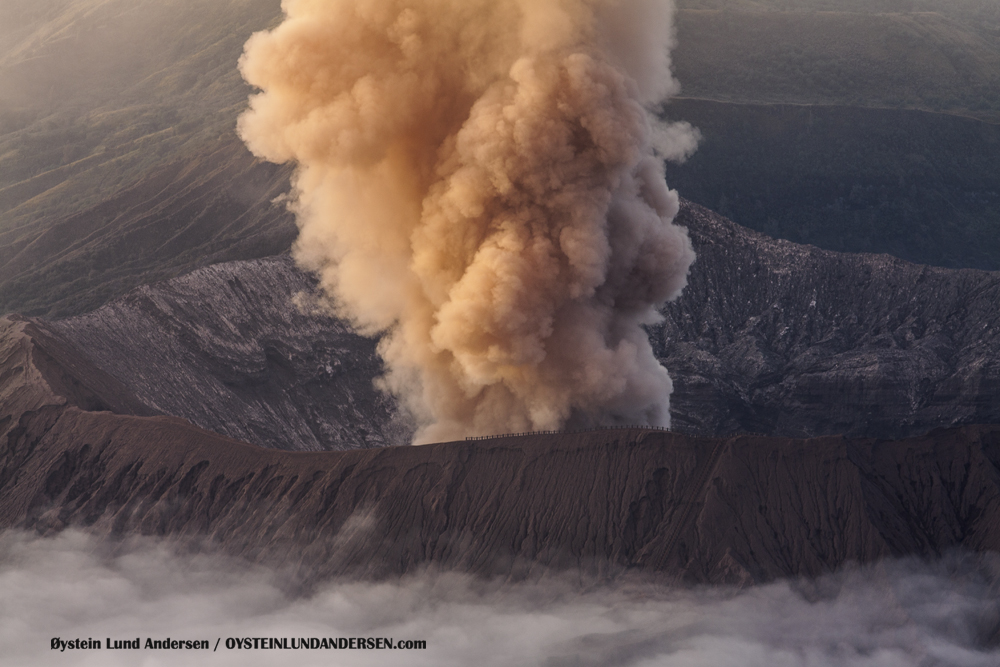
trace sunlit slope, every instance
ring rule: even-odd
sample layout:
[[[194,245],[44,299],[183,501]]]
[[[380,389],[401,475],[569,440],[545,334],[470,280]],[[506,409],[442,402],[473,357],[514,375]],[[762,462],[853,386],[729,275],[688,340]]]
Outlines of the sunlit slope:
[[[279,0],[54,0],[5,0],[0,8],[0,310],[59,313],[89,309],[147,279],[174,274],[209,261],[273,254],[287,247],[292,232],[282,210],[272,211],[269,200],[286,188],[287,173],[255,162],[234,135],[235,120],[249,93],[235,66],[250,33],[266,27],[280,14]],[[284,229],[269,229],[263,217],[283,220]]]
[[[22,0],[4,0],[0,25],[22,27],[3,29],[0,76],[0,229],[9,229],[80,209],[136,179],[139,172],[202,148],[208,143],[232,139],[234,120],[250,93],[235,68],[244,42],[251,32],[264,28],[278,15],[278,0],[44,0],[39,4]]]
[[[295,236],[295,226],[280,197],[287,190],[289,169],[255,161],[235,137],[227,146],[180,157],[166,165],[141,172],[139,180],[97,204],[64,217],[39,220],[27,228],[0,233],[0,263],[4,277],[0,284],[0,310],[59,316],[89,311],[138,285],[181,274],[197,267],[228,260],[266,257],[287,250]]]

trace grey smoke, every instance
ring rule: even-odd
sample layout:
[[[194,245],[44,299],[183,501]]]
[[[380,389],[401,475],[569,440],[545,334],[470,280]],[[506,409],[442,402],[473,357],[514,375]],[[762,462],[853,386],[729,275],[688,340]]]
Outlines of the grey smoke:
[[[177,555],[165,544],[143,539],[112,556],[106,544],[73,530],[50,539],[10,531],[0,536],[0,653],[4,665],[349,665],[595,665],[753,667],[867,667],[994,666],[1000,664],[998,598],[1000,556],[953,555],[932,564],[903,560],[847,570],[813,581],[782,581],[741,591],[722,587],[678,588],[648,581],[586,586],[557,575],[529,585],[485,583],[457,574],[422,575],[385,583],[333,582],[304,597],[284,593],[281,573],[212,555]],[[378,636],[427,640],[427,651],[279,651],[224,651],[210,655],[144,651],[59,653],[48,648],[55,635],[65,639],[159,637],[224,639],[231,636]]]

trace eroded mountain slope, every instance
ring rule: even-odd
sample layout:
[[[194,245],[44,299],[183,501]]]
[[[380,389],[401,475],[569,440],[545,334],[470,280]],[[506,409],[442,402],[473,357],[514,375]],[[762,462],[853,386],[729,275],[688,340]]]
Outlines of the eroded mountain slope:
[[[951,548],[1000,551],[1000,426],[939,430],[925,436],[898,441],[830,437],[810,440],[748,436],[715,439],[642,429],[514,436],[414,447],[389,447],[336,452],[290,452],[253,446],[196,427],[174,416],[152,415],[116,380],[87,364],[61,335],[24,319],[1,318],[0,327],[0,489],[0,525],[47,533],[75,525],[112,539],[133,534],[159,535],[190,547],[219,549],[254,561],[280,564],[303,583],[335,574],[381,578],[433,567],[518,579],[566,569],[605,579],[637,570],[685,580],[745,584],[783,576],[820,574],[852,561],[866,562],[901,554],[937,555]]]
[[[677,222],[688,227],[698,257],[682,297],[664,308],[665,323],[653,330],[654,349],[675,380],[672,413],[675,429],[707,435],[745,431],[797,437],[837,434],[900,438],[944,426],[975,423],[1000,423],[1000,293],[1000,272],[950,270],[908,263],[887,255],[837,253],[768,238],[695,205],[684,205]]]
[[[687,202],[677,221],[688,228],[698,256],[683,296],[664,308],[665,323],[650,329],[655,351],[674,379],[673,427],[688,434],[721,435],[743,432],[799,437],[839,434],[878,437],[902,437],[960,424],[1000,423],[1000,314],[1000,274],[973,270],[948,270],[911,264],[888,256],[836,253],[768,238]],[[182,417],[202,427],[249,442],[292,449],[327,449],[406,442],[409,427],[395,415],[395,406],[371,385],[381,370],[373,341],[354,335],[346,324],[320,312],[294,306],[293,297],[313,291],[314,281],[297,270],[288,257],[210,266],[187,276],[140,289],[92,313],[48,324],[97,366],[121,382],[153,410]]]
[[[379,446],[408,443],[411,428],[390,399],[372,385],[382,369],[373,340],[356,335],[345,323],[312,307],[295,305],[296,295],[311,295],[316,285],[310,277],[296,269],[288,256],[214,265],[173,280],[141,288],[93,312],[46,325],[74,343],[96,365],[125,384],[146,405],[157,412],[182,417],[203,428],[247,442],[280,449],[313,450]]]

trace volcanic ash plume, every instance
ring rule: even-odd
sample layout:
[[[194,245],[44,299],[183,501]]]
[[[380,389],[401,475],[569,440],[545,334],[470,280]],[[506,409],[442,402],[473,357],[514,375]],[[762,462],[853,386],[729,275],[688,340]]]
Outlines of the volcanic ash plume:
[[[339,311],[365,333],[386,332],[380,349],[388,367],[384,387],[402,399],[421,425],[418,442],[474,435],[614,423],[667,424],[671,380],[654,357],[642,325],[658,321],[657,305],[680,294],[694,256],[685,230],[672,224],[678,197],[665,186],[661,158],[682,159],[695,148],[696,134],[687,124],[658,125],[649,112],[677,88],[669,70],[673,7],[659,0],[284,0],[285,22],[250,39],[240,66],[246,80],[261,90],[239,122],[240,134],[256,155],[275,162],[296,161],[293,200],[301,231],[295,250],[299,263],[320,275],[321,285]]]

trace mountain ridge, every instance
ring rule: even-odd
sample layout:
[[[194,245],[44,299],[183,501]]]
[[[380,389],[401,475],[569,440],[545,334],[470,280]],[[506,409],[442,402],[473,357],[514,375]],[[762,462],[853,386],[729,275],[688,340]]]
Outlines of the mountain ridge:
[[[379,579],[436,568],[520,581],[566,570],[610,580],[635,571],[680,581],[748,585],[786,576],[817,576],[846,564],[909,554],[935,556],[951,549],[1000,550],[1000,537],[993,528],[1000,519],[1000,426],[964,427],[900,441],[830,437],[808,440],[746,436],[716,439],[640,429],[503,437],[485,440],[333,452],[288,452],[249,445],[197,428],[176,417],[115,414],[95,405],[89,410],[53,391],[53,368],[38,369],[35,352],[53,344],[29,322],[2,318],[0,353],[4,381],[0,398],[0,502],[0,526],[49,534],[75,525],[114,542],[133,534],[163,536],[181,548],[218,550],[256,562],[283,565],[302,585],[335,576]]]
[[[381,579],[438,567],[511,580],[532,579],[567,570],[606,580],[635,573],[678,581],[748,585],[781,577],[816,576],[854,562],[870,562],[901,555],[937,556],[950,550],[1000,551],[1000,424],[964,426],[896,439],[831,436],[801,438],[755,435],[701,436],[639,428],[514,436],[420,446],[382,447],[335,452],[292,452],[246,444],[152,408],[140,382],[129,385],[83,353],[84,317],[53,323],[9,315],[0,319],[0,526],[48,534],[75,525],[113,542],[134,534],[163,536],[182,549],[217,549],[253,562],[286,565],[302,585],[335,576]],[[957,272],[913,265],[888,256],[849,256],[770,239],[687,203],[677,221],[687,225],[700,254],[684,298],[666,307],[667,321],[652,342],[669,360],[689,359],[689,368],[675,366],[674,420],[683,428],[701,404],[703,420],[749,410],[750,418],[719,420],[723,428],[759,424],[784,386],[798,402],[784,413],[809,417],[818,427],[850,417],[863,428],[872,420],[863,403],[835,402],[821,392],[811,403],[808,374],[776,376],[767,363],[782,352],[788,371],[833,359],[860,358],[850,369],[883,393],[856,391],[853,398],[903,397],[894,404],[908,415],[913,374],[871,373],[892,362],[905,371],[951,351],[939,341],[981,340],[965,358],[981,376],[958,419],[989,413],[993,374],[992,341],[968,315],[987,312],[1000,275],[969,270]],[[257,266],[257,281],[284,272],[288,285],[265,293],[283,303],[310,281],[285,257],[213,267],[148,288],[114,304],[158,304],[154,310],[132,310],[180,341],[161,317],[172,312],[182,326],[195,326],[207,311],[238,333],[241,315],[230,310],[260,302],[260,284],[230,279]],[[861,311],[846,329],[830,295],[845,290],[844,274],[860,269],[865,277],[842,297]],[[214,283],[231,286],[216,304],[197,296]],[[88,335],[97,341],[106,322],[129,319],[95,317]],[[805,312],[813,325],[787,336],[783,332]],[[823,386],[838,390],[837,375],[814,374]],[[939,407],[949,424],[957,407],[943,403]],[[885,300],[910,308],[904,312],[881,309]],[[288,349],[312,349],[307,335]],[[286,307],[278,315],[317,317]],[[274,309],[257,305],[264,322]],[[710,375],[723,367],[741,375]],[[231,293],[248,299],[224,305]],[[816,271],[832,262],[841,272]],[[216,347],[217,357],[240,347]],[[920,299],[899,299],[903,288]],[[803,426],[778,419],[775,427]],[[370,376],[359,379],[371,391]]]
[[[663,307],[664,322],[648,329],[655,354],[675,379],[671,410],[674,429],[693,435],[724,436],[742,432],[798,437],[844,434],[854,437],[907,437],[939,427],[1000,422],[1000,409],[993,399],[1000,387],[1000,317],[993,306],[1000,298],[1000,273],[943,269],[907,263],[892,256],[838,253],[768,238],[685,200],[676,222],[687,227],[698,256],[682,296]],[[355,335],[347,324],[310,305],[317,284],[286,256],[205,267],[185,276],[142,288],[85,315],[39,324],[59,334],[93,364],[118,380],[152,411],[183,417],[204,428],[257,444],[290,449],[329,449],[406,443],[413,428],[392,401],[372,386],[382,369],[374,340]]]

